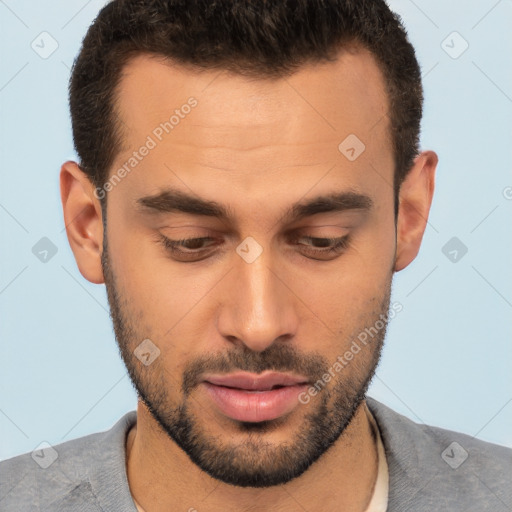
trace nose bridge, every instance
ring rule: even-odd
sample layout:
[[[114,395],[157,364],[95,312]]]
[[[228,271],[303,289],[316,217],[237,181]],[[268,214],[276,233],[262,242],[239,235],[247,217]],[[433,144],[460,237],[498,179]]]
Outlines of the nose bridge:
[[[242,256],[235,259],[235,268],[231,275],[230,291],[219,317],[219,328],[223,336],[231,339],[235,337],[254,351],[263,351],[279,338],[293,334],[296,328],[296,317],[290,292],[282,282],[275,269],[275,265],[271,265],[271,255],[265,249],[252,261]],[[242,243],[237,252],[245,248]],[[254,250],[254,246],[248,250]]]

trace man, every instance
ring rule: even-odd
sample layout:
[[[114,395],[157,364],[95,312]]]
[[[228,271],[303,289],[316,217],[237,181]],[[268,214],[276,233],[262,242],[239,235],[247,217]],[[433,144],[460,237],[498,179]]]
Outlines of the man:
[[[111,430],[52,447],[59,457],[44,470],[27,453],[1,464],[1,510],[96,511],[358,511],[511,510],[511,451],[461,434],[411,422],[365,395],[380,358],[387,323],[397,306],[390,303],[392,277],[417,257],[433,196],[437,155],[418,148],[423,98],[419,67],[400,21],[382,1],[308,0],[293,2],[247,1],[115,0],[104,7],[87,34],[71,75],[70,100],[74,140],[81,163],[65,162],[61,170],[61,196],[69,241],[83,277],[106,286],[117,343],[139,397],[137,412],[128,413]]]

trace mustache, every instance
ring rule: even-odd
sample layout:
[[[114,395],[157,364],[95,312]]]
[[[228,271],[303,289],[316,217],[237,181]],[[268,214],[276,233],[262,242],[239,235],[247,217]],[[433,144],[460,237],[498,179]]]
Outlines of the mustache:
[[[292,372],[306,376],[310,381],[315,382],[320,379],[328,370],[329,366],[327,360],[318,353],[305,354],[301,353],[294,347],[284,344],[275,344],[260,352],[255,352],[242,345],[225,352],[217,354],[210,354],[202,356],[189,363],[186,367],[183,374],[182,390],[185,396],[189,395],[193,389],[202,382],[202,375],[209,373],[227,374],[237,371],[244,371],[256,373],[261,373],[267,370],[282,372]]]

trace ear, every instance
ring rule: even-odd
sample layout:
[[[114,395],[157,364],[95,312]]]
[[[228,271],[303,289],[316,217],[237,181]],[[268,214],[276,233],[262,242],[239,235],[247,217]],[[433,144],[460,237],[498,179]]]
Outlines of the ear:
[[[408,266],[414,259],[418,253],[426,226],[433,196],[435,181],[435,173],[438,161],[438,155],[432,151],[425,151],[416,157],[413,166],[405,178],[400,188],[399,195],[399,206],[397,226],[397,246],[395,260],[395,271],[397,272]]]
[[[64,218],[68,239],[79,269],[83,277],[92,283],[99,284],[104,282],[101,264],[101,258],[103,238],[103,228],[101,206],[99,199],[94,195],[95,189],[89,178],[80,168],[76,162],[68,161],[62,165],[60,175],[60,187]]]

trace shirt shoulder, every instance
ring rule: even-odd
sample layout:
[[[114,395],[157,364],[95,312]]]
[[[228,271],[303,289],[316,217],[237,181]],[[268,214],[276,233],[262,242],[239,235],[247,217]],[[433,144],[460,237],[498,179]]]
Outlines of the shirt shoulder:
[[[133,506],[126,477],[125,462],[125,447],[126,435],[136,420],[136,412],[132,411],[124,416],[108,431],[93,434],[53,446],[42,447],[38,450],[20,455],[4,461],[0,462],[0,509],[5,512],[81,510],[85,512],[107,510],[130,510],[129,505]],[[125,508],[118,508],[119,504],[105,508],[102,503],[109,490],[119,498],[120,503],[125,503]]]
[[[480,440],[466,434],[415,422],[401,415],[372,398],[368,398],[367,403],[378,424],[385,448],[389,471],[389,510],[412,511],[418,512],[423,510],[480,511],[491,511],[495,512],[512,510],[512,487],[509,482],[512,472],[512,449]]]

